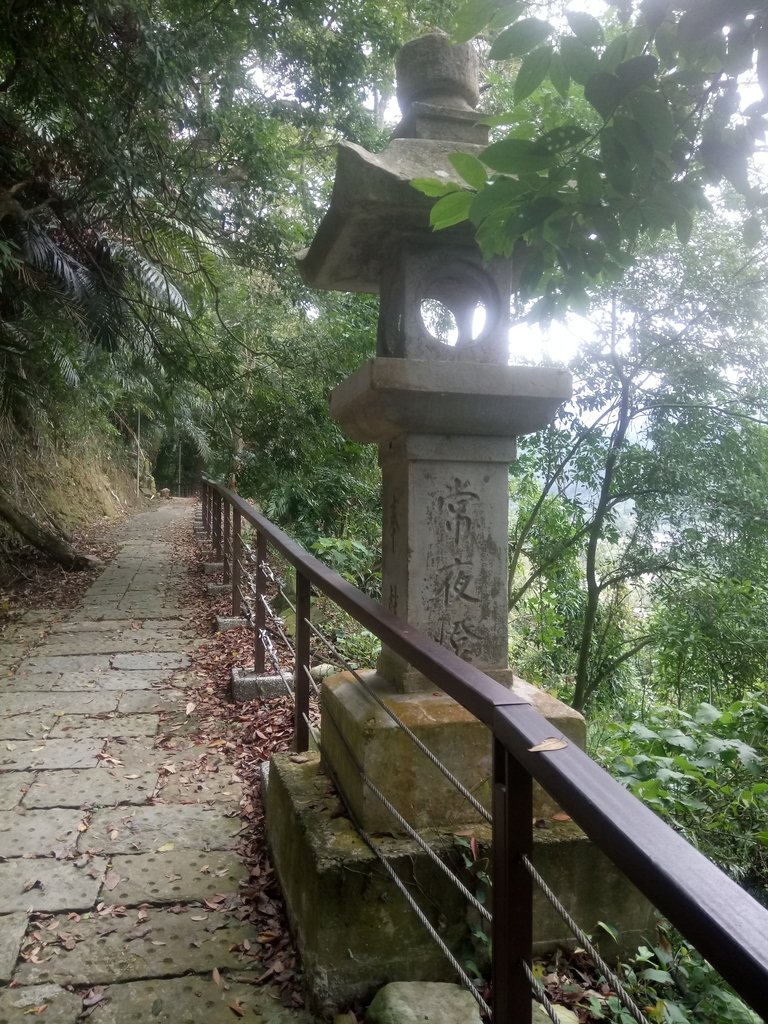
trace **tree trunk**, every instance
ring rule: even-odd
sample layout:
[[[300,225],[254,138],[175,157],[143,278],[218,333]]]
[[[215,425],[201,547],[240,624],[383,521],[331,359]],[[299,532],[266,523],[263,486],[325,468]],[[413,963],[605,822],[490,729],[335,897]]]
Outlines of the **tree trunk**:
[[[69,571],[80,571],[93,568],[102,564],[99,559],[89,555],[79,553],[65,540],[52,531],[42,526],[28,515],[21,511],[0,489],[0,516],[4,519],[31,544],[49,556]]]
[[[615,297],[613,303],[613,330],[612,349],[617,376],[621,387],[617,424],[612,435],[597,503],[590,528],[586,557],[585,573],[587,586],[587,597],[575,676],[575,685],[572,707],[582,712],[587,702],[600,680],[590,679],[590,657],[598,613],[601,588],[597,576],[597,551],[610,505],[617,462],[632,418],[630,379],[621,372],[615,346],[616,315]]]

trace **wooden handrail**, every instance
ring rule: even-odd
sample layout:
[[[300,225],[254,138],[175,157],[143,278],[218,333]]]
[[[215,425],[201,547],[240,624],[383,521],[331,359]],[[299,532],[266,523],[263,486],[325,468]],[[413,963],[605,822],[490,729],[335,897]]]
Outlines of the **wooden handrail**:
[[[297,586],[303,609],[308,606],[308,584],[314,585],[353,618],[486,725],[494,735],[497,765],[505,751],[518,767],[513,772],[508,763],[502,772],[504,779],[520,770],[543,786],[603,852],[707,959],[757,1013],[768,1018],[768,911],[614,779],[584,752],[570,742],[556,751],[530,751],[553,733],[553,726],[525,700],[416,629],[396,617],[306,551],[237,494],[203,476],[203,508],[213,507],[206,487],[254,527],[258,537],[272,545],[297,570]],[[497,847],[510,847],[510,821],[521,827],[520,802],[500,779],[494,797],[495,826],[505,831],[497,836]],[[515,948],[503,931],[499,933],[496,950]],[[496,992],[494,997],[507,1007],[506,996]],[[504,976],[495,964],[494,978]]]

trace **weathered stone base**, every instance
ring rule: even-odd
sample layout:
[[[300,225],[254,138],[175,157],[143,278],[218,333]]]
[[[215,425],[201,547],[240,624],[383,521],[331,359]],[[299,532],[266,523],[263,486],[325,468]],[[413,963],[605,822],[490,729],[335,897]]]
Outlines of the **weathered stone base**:
[[[215,628],[217,632],[223,632],[242,627],[247,626],[248,620],[243,617],[225,616],[216,615],[215,620]],[[226,588],[229,589],[229,584]]]
[[[270,699],[285,696],[287,687],[293,691],[294,682],[292,673],[286,672],[282,678],[277,675],[258,675],[254,672],[235,667],[231,671],[231,697],[234,702],[243,702],[261,699]]]
[[[294,685],[293,674],[285,672],[282,681],[279,675],[258,675],[251,671],[234,666],[231,671],[231,699],[235,702],[243,702],[258,699],[270,699],[284,696],[286,692],[286,685],[293,691]],[[337,671],[334,666],[322,664],[311,668],[311,675],[316,682],[320,682],[324,677]]]
[[[396,827],[391,815],[362,781],[360,769],[379,784],[390,801],[413,827],[465,825],[473,820],[473,813],[466,800],[363,688],[352,673],[339,673],[324,680],[322,690],[323,756],[357,820],[367,831],[390,831]],[[485,807],[490,808],[491,742],[487,728],[454,700],[438,690],[406,694],[394,691],[390,683],[376,672],[362,673],[372,691],[394,712]],[[543,691],[505,671],[501,681],[530,704],[552,723],[554,736],[561,733],[583,750],[586,737],[584,717]],[[534,794],[534,817],[548,819],[558,810],[556,803],[537,785]]]
[[[328,777],[320,770],[318,754],[278,754],[272,760],[266,798],[267,832],[274,862],[302,959],[310,1004],[316,1012],[333,1013],[357,999],[368,1000],[378,988],[391,981],[454,981],[451,968],[346,816]],[[631,948],[652,935],[652,912],[649,904],[571,822],[553,822],[535,832],[534,864],[586,931],[593,931],[599,920],[617,927],[624,948]],[[470,927],[477,924],[461,895],[427,856],[410,840],[378,835],[376,841],[446,943],[459,959],[482,959],[483,949],[476,949]],[[573,943],[573,937],[539,891],[534,896],[534,948],[540,952]],[[435,850],[457,870],[461,870],[461,855],[452,832],[423,832]],[[485,826],[455,831],[475,835],[484,848],[490,838]]]

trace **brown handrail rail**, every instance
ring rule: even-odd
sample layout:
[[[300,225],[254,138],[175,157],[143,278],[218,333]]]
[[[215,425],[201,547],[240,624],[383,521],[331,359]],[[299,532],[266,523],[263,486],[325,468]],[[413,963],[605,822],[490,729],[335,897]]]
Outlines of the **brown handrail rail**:
[[[553,726],[525,700],[383,608],[306,551],[237,494],[203,476],[203,506],[206,528],[216,536],[216,524],[209,522],[227,503],[296,569],[298,580],[308,581],[491,729],[495,739],[494,795],[494,844],[517,858],[529,839],[513,835],[523,821],[529,833],[531,817],[526,811],[527,787],[521,783],[522,774],[539,782],[616,865],[687,938],[760,1016],[768,1018],[768,911],[572,743],[556,751],[530,751],[553,733]],[[494,1019],[522,1021],[520,995],[501,992],[496,978],[511,978],[510,987],[522,991],[519,975],[510,961],[501,970],[496,958],[519,957],[519,944],[494,931]],[[519,898],[528,888],[527,882],[516,872],[507,863],[502,871],[495,856],[495,873],[506,879],[496,894],[496,907],[513,906],[519,914]],[[530,926],[522,922],[522,932],[530,954]],[[304,588],[302,602],[309,604]]]

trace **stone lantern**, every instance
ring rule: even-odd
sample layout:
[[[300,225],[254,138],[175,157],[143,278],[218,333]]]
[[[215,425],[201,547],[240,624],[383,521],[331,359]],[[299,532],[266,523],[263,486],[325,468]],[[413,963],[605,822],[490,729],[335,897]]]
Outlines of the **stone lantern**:
[[[458,150],[480,153],[487,140],[474,108],[478,100],[476,56],[471,46],[454,46],[439,32],[404,46],[398,61],[398,97],[404,117],[389,145],[378,155],[351,144],[340,145],[331,205],[300,265],[307,283],[318,288],[379,293],[380,313],[376,353],[331,395],[331,412],[352,439],[377,444],[383,479],[382,599],[390,611],[510,687],[553,722],[553,728],[583,747],[586,733],[581,715],[513,675],[507,664],[508,471],[518,436],[544,427],[571,392],[570,375],[558,369],[508,366],[508,314],[515,267],[506,261],[484,262],[468,224],[433,233],[428,219],[433,201],[411,187],[416,177],[458,180],[448,157]],[[490,803],[491,745],[487,728],[385,647],[374,671],[338,674],[322,683],[321,755],[276,755],[271,762],[266,804],[267,835],[299,948],[311,1006],[327,1013],[369,996],[386,980],[452,980],[453,970],[392,886],[357,828],[376,835],[384,855],[416,890],[429,892],[432,921],[449,947],[458,950],[467,939],[466,903],[361,781],[365,773],[414,828],[428,831],[433,849],[450,861],[456,832],[488,838],[477,813],[371,697],[370,690],[399,717],[480,802]],[[555,821],[556,808],[543,792],[534,790],[534,814],[548,825],[534,849],[534,862],[572,898],[569,909],[584,921],[617,920],[612,910],[633,901],[607,861],[570,822]],[[535,943],[550,949],[569,934],[540,895],[535,898]],[[329,775],[337,785],[350,816],[341,813]]]
[[[477,57],[471,45],[453,46],[442,32],[431,34],[402,47],[397,63],[398,99],[404,117],[385,151],[374,155],[353,144],[341,144],[330,208],[299,268],[312,287],[380,293],[377,354],[332,393],[330,410],[347,434],[357,441],[377,443],[382,474],[382,600],[390,611],[498,679],[515,685],[507,664],[508,467],[515,457],[515,437],[544,427],[571,392],[570,374],[559,369],[509,366],[509,311],[515,271],[509,260],[484,261],[468,223],[435,233],[429,223],[432,200],[412,187],[413,178],[431,177],[460,182],[448,157],[458,150],[480,153],[488,137],[474,110],[479,98]],[[362,825],[371,829],[393,827],[385,809],[368,793],[348,752],[370,772],[386,767],[390,798],[413,825],[455,824],[471,817],[465,804],[431,766],[414,764],[422,755],[407,749],[388,718],[350,677],[342,673],[323,686],[323,755]],[[487,731],[385,647],[369,683],[398,714],[420,721],[423,741],[442,752],[459,778],[482,798],[491,769]],[[525,693],[577,740],[583,740],[582,719],[529,686]]]

